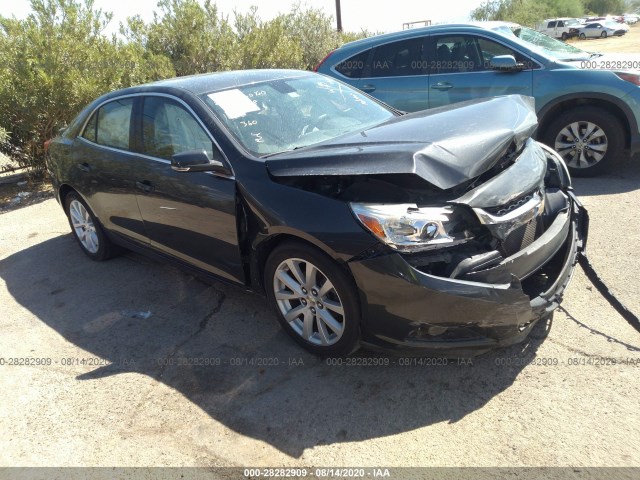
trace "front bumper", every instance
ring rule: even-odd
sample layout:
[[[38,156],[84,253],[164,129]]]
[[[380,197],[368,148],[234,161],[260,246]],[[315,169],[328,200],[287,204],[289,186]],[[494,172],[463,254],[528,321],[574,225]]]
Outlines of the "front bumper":
[[[496,347],[510,345],[524,340],[538,320],[548,317],[558,307],[576,265],[578,253],[586,247],[589,215],[569,189],[567,193],[569,208],[558,216],[546,232],[525,249],[505,259],[499,267],[472,274],[473,280],[443,277],[427,274],[409,264],[402,255],[394,253],[349,263],[359,290],[363,312],[362,340],[364,346],[377,350],[396,351],[406,354],[442,354],[462,356],[477,355]],[[522,282],[514,272],[526,272],[527,278]],[[503,282],[505,269],[510,272],[510,281]]]

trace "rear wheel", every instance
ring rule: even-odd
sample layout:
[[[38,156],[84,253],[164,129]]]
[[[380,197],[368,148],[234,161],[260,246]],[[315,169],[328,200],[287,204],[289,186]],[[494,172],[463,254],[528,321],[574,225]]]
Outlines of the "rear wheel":
[[[604,110],[594,107],[578,107],[559,116],[548,125],[543,136],[543,142],[558,152],[564,159],[572,175],[579,176],[594,176],[610,171],[614,164],[623,155],[624,143],[623,126],[615,116]]]
[[[565,41],[568,39],[568,34],[565,32],[563,32],[561,36],[561,38],[564,42]]]
[[[265,266],[265,287],[268,299],[275,310],[280,322],[289,335],[307,350],[321,356],[346,356],[357,349],[360,335],[360,312],[357,292],[352,281],[333,260],[317,250],[305,244],[296,242],[287,242],[276,248],[269,257]]]
[[[586,39],[586,35],[584,33],[580,33],[579,36],[579,37],[581,40],[585,40]]]
[[[65,210],[74,236],[85,254],[95,261],[102,261],[111,257],[115,252],[115,247],[108,239],[92,211],[83,199],[75,192],[69,192],[65,198]]]

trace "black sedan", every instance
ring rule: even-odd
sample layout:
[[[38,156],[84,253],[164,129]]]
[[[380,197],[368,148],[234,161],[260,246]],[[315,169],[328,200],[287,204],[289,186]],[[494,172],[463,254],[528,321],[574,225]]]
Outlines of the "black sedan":
[[[82,250],[93,260],[105,260],[124,247],[175,262],[195,272],[225,280],[265,294],[286,331],[305,348],[320,355],[348,355],[359,346],[416,353],[474,354],[523,340],[538,320],[547,319],[558,305],[586,240],[587,214],[573,195],[566,167],[558,154],[529,138],[537,126],[531,98],[515,96],[486,99],[405,115],[334,79],[306,71],[264,70],[220,73],[167,80],[109,93],[92,102],[49,147],[48,166],[58,199]]]

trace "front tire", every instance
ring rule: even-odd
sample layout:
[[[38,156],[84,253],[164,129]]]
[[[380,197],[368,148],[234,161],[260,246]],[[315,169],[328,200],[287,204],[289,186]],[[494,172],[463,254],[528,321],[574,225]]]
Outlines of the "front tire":
[[[97,219],[85,201],[75,192],[71,192],[66,195],[64,203],[67,216],[74,236],[84,253],[93,260],[98,261],[108,260],[115,252],[115,247],[106,236]]]
[[[578,107],[560,115],[547,126],[542,141],[547,145],[556,150],[564,159],[572,175],[586,177],[594,176],[610,171],[617,160],[622,156],[624,149],[623,125],[615,116],[604,110],[594,107]]]
[[[580,33],[579,35],[579,39],[581,40],[585,40],[586,39],[586,35],[584,33]]]
[[[282,326],[293,339],[310,352],[323,357],[348,355],[358,349],[360,334],[360,312],[358,296],[353,282],[337,263],[315,248],[299,242],[286,242],[276,248],[269,257],[265,265],[264,283],[268,301],[274,309]]]
[[[605,31],[604,30],[601,34],[601,38],[607,38],[607,32]]]
[[[566,41],[568,38],[568,34],[565,32],[563,32],[561,36],[562,41]]]

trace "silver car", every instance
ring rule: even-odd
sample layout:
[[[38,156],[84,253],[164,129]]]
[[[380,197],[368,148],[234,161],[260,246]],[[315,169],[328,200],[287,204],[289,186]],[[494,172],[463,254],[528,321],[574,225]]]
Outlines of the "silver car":
[[[621,36],[625,34],[626,30],[616,25],[609,24],[602,22],[595,22],[584,25],[586,26],[579,29],[579,38],[583,40],[587,38],[605,38],[609,36]]]

